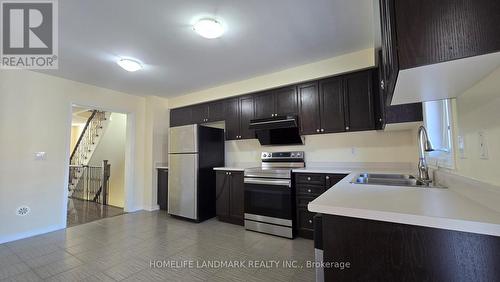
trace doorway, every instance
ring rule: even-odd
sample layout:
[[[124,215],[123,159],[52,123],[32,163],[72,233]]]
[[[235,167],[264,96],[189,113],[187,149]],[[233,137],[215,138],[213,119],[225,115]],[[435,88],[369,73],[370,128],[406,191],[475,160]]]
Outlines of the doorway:
[[[67,227],[73,226],[124,213],[125,191],[125,163],[127,120],[126,114],[105,111],[73,105],[70,138],[70,158],[68,188],[67,221]]]

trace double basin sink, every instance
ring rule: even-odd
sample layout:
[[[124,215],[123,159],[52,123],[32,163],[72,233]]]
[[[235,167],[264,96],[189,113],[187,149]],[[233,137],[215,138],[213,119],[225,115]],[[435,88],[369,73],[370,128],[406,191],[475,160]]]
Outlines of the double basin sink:
[[[420,180],[411,175],[405,174],[388,174],[366,173],[362,173],[355,177],[350,183],[359,184],[384,185],[393,186],[419,187],[428,188],[445,188],[438,186],[434,185],[431,183]]]

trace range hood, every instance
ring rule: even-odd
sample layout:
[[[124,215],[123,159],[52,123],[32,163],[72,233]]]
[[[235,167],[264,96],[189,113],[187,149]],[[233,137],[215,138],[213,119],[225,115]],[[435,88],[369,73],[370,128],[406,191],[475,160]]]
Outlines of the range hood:
[[[261,145],[303,145],[303,139],[300,135],[298,124],[298,120],[296,116],[278,116],[274,117],[261,119],[254,119],[250,121],[249,129],[255,129],[256,136]]]

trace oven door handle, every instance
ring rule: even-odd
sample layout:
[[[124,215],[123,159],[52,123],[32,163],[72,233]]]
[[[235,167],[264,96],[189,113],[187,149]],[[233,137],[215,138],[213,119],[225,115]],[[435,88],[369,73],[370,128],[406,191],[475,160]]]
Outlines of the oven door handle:
[[[262,184],[269,185],[284,186],[291,187],[291,180],[283,179],[268,179],[250,178],[244,178],[244,183],[249,184]]]

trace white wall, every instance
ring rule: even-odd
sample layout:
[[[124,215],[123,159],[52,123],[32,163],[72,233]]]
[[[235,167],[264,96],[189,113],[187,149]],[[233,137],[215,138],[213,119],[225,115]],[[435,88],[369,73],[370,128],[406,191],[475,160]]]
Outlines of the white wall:
[[[124,202],[125,196],[124,192],[125,182],[125,161],[127,117],[125,114],[115,113],[111,113],[108,123],[90,160],[89,164],[95,166],[102,166],[102,161],[106,159],[111,166],[110,180],[109,178],[108,204],[119,207],[124,207]]]
[[[309,80],[312,80],[333,75],[375,66],[374,56],[375,52],[373,48],[370,48],[320,61],[291,68],[277,72],[263,75],[245,80],[235,82],[208,89],[182,95],[169,99],[169,104],[170,108],[174,108],[238,95],[296,83]]]
[[[468,90],[456,99],[456,115],[455,113],[457,131],[454,142],[456,150],[456,168],[453,172],[463,176],[471,178],[498,186],[500,186],[500,98],[500,68]],[[478,132],[483,132],[486,137],[489,159],[480,159],[479,141]],[[458,135],[463,136],[465,141],[465,158],[462,158],[458,150]]]
[[[416,133],[410,129],[405,131],[383,132],[370,131],[365,132],[317,135],[306,136],[306,146],[261,147],[257,140],[226,141],[226,164],[249,163],[260,162],[260,151],[280,151],[299,150],[306,151],[306,161],[310,162],[397,162],[414,163],[418,160],[416,142]],[[196,92],[169,99],[169,106],[173,108],[218,99],[259,91],[266,89],[334,75],[366,68],[374,67],[374,49],[366,49],[321,61],[291,68],[281,71]],[[355,154],[351,154],[354,147]]]
[[[306,164],[313,165],[317,163],[350,162],[394,162],[415,163],[418,159],[416,140],[416,134],[414,130],[406,130],[389,132],[379,131],[369,131],[305,136],[305,145],[301,146],[260,146],[259,142],[255,139],[249,140],[226,141],[226,162],[228,165],[240,163],[255,163],[260,162],[260,153],[263,151],[305,151]]]
[[[145,209],[150,210],[155,210],[159,208],[157,204],[157,175],[156,166],[167,166],[168,154],[168,137],[169,121],[168,100],[156,97],[146,97],[146,123],[145,136],[146,144],[151,144],[145,150],[145,183],[146,187],[153,187],[145,191]]]
[[[76,104],[110,111],[127,113],[127,149],[126,154],[132,157],[126,161],[125,184],[126,198],[124,203],[126,212],[148,208],[151,202],[157,201],[152,199],[151,171],[145,172],[145,159],[157,153],[152,148],[153,144],[147,141],[145,129],[150,124],[146,120],[146,99],[110,90],[34,72],[17,70],[1,70],[0,75],[0,230],[0,243],[66,227],[66,207],[71,121],[71,105]],[[24,217],[15,216],[15,209],[21,205],[31,206],[31,214]],[[47,159],[43,161],[35,161],[32,154],[38,151],[47,152]]]

